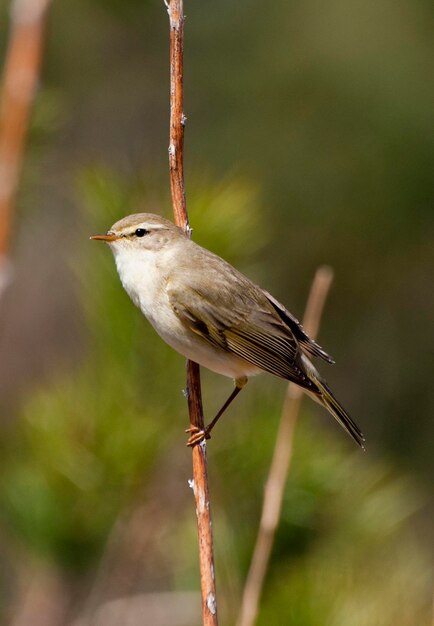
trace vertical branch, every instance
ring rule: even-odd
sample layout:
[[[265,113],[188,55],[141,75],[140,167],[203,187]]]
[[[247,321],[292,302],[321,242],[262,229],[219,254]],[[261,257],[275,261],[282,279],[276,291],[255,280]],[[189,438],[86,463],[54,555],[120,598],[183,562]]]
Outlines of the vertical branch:
[[[206,441],[193,447],[192,451],[193,459],[193,479],[192,486],[195,498],[198,529],[199,555],[202,603],[202,617],[204,626],[218,626],[216,592],[214,568],[213,539],[209,487],[207,471]],[[200,383],[200,369],[198,364],[188,360],[187,365],[187,383],[189,412],[191,424],[203,429],[204,425]]]
[[[183,111],[184,100],[183,79],[184,16],[182,0],[173,0],[166,4],[168,9],[170,24],[170,139],[168,151],[169,155],[170,181],[174,216],[176,224],[184,228],[189,236],[190,232],[186,203],[184,177],[184,129],[186,118]]]
[[[185,198],[183,155],[185,117],[183,110],[183,52],[184,20],[182,0],[171,0],[166,2],[170,23],[170,128],[169,157],[171,190],[174,216],[176,224],[184,228],[187,234],[191,237]],[[218,626],[214,569],[213,545],[206,454],[206,443],[192,447],[193,465],[193,480],[192,485],[195,497],[198,529],[200,572],[202,599],[202,614],[204,626]],[[199,365],[191,361],[187,361],[187,392],[190,424],[203,431],[204,423],[201,394]]]
[[[45,23],[49,0],[14,0],[11,4],[11,18],[10,35],[4,70],[0,107],[0,263],[5,263],[15,200],[24,153],[26,136],[29,123],[31,107],[39,76]],[[2,268],[0,265],[0,288],[2,283],[1,276]]]
[[[280,516],[284,490],[292,457],[294,430],[300,407],[303,393],[301,387],[289,382],[283,408],[272,461],[265,487],[260,523],[251,563],[244,589],[239,619],[238,626],[254,626],[257,618],[259,603],[276,531]],[[306,332],[314,339],[317,334],[324,305],[333,277],[333,271],[328,267],[323,266],[318,269],[315,275],[307,302],[303,323]]]

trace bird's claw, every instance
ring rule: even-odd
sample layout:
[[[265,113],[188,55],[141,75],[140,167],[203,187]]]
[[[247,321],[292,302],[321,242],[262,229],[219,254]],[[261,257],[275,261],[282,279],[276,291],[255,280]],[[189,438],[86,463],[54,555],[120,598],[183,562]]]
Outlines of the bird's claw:
[[[192,425],[184,431],[191,434],[186,444],[189,447],[193,447],[203,441],[207,440],[211,438],[211,436],[207,429],[208,428],[202,429]]]

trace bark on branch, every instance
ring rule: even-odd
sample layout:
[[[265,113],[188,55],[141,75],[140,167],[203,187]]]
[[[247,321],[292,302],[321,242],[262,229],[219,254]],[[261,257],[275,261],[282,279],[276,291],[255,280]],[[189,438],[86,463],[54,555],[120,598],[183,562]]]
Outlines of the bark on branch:
[[[175,223],[180,226],[191,236],[186,205],[185,193],[183,157],[185,116],[183,110],[183,60],[184,26],[183,0],[171,0],[165,3],[169,14],[170,30],[170,130],[169,153],[170,179],[173,208]],[[193,475],[192,487],[195,495],[198,530],[203,626],[217,626],[217,609],[214,570],[213,543],[207,470],[206,443],[192,447]],[[190,424],[203,430],[204,424],[201,395],[199,366],[195,362],[187,361],[187,393]]]

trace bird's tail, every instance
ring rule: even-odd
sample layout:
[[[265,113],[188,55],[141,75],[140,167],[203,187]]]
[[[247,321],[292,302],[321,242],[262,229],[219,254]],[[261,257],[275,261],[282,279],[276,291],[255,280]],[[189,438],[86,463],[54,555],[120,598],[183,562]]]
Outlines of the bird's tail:
[[[313,394],[318,401],[329,411],[341,426],[354,440],[364,451],[365,449],[364,443],[365,439],[363,434],[359,428],[336,398],[331,390],[325,381],[321,379],[316,370],[312,367],[308,372],[309,378],[315,385],[318,391]]]

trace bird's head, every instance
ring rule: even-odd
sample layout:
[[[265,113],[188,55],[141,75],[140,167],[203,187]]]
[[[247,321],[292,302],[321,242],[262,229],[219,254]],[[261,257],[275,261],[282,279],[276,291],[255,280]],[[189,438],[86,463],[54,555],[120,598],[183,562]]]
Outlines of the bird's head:
[[[168,244],[185,237],[183,230],[168,220],[157,215],[146,213],[140,213],[127,216],[117,222],[104,234],[91,235],[90,239],[104,241],[110,246],[114,254],[116,255],[128,252],[141,251],[157,252],[164,248]]]

